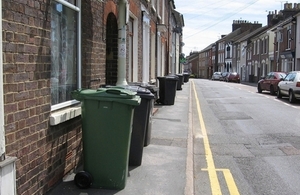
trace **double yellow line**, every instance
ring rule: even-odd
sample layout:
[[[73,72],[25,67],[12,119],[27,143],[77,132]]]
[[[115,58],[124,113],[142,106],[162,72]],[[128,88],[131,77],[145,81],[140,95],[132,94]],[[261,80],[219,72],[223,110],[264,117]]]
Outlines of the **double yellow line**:
[[[239,195],[239,192],[237,187],[234,181],[234,179],[229,169],[216,169],[214,162],[213,156],[211,151],[206,129],[202,114],[198,97],[194,82],[192,80],[194,95],[195,93],[195,97],[197,108],[197,110],[199,118],[200,126],[202,133],[205,152],[206,157],[207,167],[206,169],[201,169],[204,171],[208,171],[209,178],[211,186],[212,195],[222,195],[221,189],[218,178],[217,173],[219,171],[223,172],[226,183],[229,191],[231,195]]]

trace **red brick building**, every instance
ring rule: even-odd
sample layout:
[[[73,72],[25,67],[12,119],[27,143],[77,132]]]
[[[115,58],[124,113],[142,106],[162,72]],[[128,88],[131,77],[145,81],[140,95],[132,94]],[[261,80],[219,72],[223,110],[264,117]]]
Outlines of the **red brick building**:
[[[82,163],[81,118],[81,105],[71,97],[71,91],[80,88],[96,88],[100,85],[115,85],[120,77],[118,69],[123,67],[126,71],[122,73],[128,82],[147,82],[167,72],[162,64],[169,63],[169,37],[174,32],[165,30],[169,29],[172,10],[175,9],[174,1],[147,1],[129,0],[127,5],[127,0],[31,0],[2,0],[2,26],[3,70],[0,71],[3,75],[3,92],[0,91],[3,101],[0,105],[3,109],[0,123],[4,125],[0,129],[0,181],[4,176],[1,172],[10,163],[10,184],[14,182],[14,186],[0,186],[5,193],[23,195],[44,194],[54,186],[68,172],[75,171]],[[120,38],[118,21],[126,19],[124,35],[126,53],[121,53],[118,37]],[[127,17],[120,15],[120,7],[125,7],[129,5]],[[145,59],[144,53],[147,48],[149,56]],[[156,43],[157,32],[159,32],[159,44]],[[120,64],[120,58],[125,59],[125,64]],[[164,28],[156,28],[159,23]],[[165,49],[158,51],[158,46]],[[144,31],[147,26],[149,31]],[[160,66],[156,67],[157,61]],[[149,36],[145,38],[148,32]]]

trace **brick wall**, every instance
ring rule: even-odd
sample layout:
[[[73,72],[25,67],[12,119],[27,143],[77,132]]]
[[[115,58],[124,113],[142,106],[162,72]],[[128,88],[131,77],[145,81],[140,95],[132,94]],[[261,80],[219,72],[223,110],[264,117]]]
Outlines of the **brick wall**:
[[[3,0],[3,57],[4,101],[6,144],[6,152],[8,156],[17,156],[16,169],[17,195],[23,195],[44,194],[55,184],[62,179],[63,175],[78,166],[81,160],[81,125],[80,116],[62,124],[53,127],[49,127],[50,105],[50,68],[51,64],[50,37],[50,0]],[[102,75],[89,75],[89,72],[94,72],[103,73],[103,66],[102,58],[98,56],[103,56],[104,46],[101,35],[101,22],[99,18],[93,17],[93,28],[90,34],[85,33],[86,41],[83,47],[87,55],[83,64],[86,66],[84,74],[84,82],[91,77],[97,77]],[[94,11],[98,13],[101,7],[95,3],[99,1],[91,1],[93,9],[89,10],[85,7],[86,12],[92,15]],[[86,22],[91,20],[85,18]]]
[[[50,91],[51,50],[50,46],[51,12],[50,4],[52,0],[3,0],[3,22],[3,62],[5,125],[6,151],[8,155],[17,157],[16,167],[17,195],[23,195],[44,194],[52,188],[67,173],[77,168],[82,163],[81,122],[80,117],[76,118],[55,126],[49,126],[49,120],[51,104]],[[82,87],[87,87],[90,79],[101,78],[101,82],[93,84],[92,88],[105,83],[106,56],[105,27],[107,14],[112,13],[117,16],[117,1],[107,0],[103,2],[96,0],[83,0],[81,9],[82,23]],[[138,56],[138,80],[142,82],[142,37],[141,0],[130,0],[130,7],[138,19]],[[105,12],[107,4],[110,9],[110,13]],[[168,34],[166,33],[163,40],[167,40]],[[166,62],[168,59],[168,52],[166,52]],[[156,24],[156,17],[152,23]]]
[[[82,85],[84,88],[88,87],[88,84],[92,79],[101,78],[101,83],[92,83],[92,87],[94,88],[99,86],[99,84],[105,84],[105,63],[106,45],[104,37],[105,28],[103,23],[104,23],[107,17],[104,12],[105,8],[112,6],[106,6],[100,1],[90,0],[82,1],[82,14],[81,12],[82,18]],[[111,0],[106,4],[114,4]],[[111,8],[115,10],[117,8]]]

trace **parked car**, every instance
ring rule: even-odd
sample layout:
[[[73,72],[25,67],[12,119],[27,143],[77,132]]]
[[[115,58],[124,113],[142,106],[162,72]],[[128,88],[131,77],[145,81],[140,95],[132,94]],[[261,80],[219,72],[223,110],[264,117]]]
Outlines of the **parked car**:
[[[278,84],[281,80],[281,79],[285,78],[286,74],[285,72],[270,72],[265,76],[260,78],[262,79],[258,81],[257,88],[258,93],[262,93],[263,90],[269,91],[271,95],[275,95],[278,89]]]
[[[300,71],[291,71],[293,72],[289,72],[284,79],[283,79],[278,83],[278,87],[277,98],[283,98],[281,97],[286,96],[289,98],[289,102],[292,103],[293,103],[297,100],[295,99],[300,99]]]
[[[222,72],[220,77],[219,80],[221,81],[225,81],[227,76],[229,73],[230,72]]]
[[[225,79],[226,82],[233,82],[240,83],[240,75],[236,72],[231,72],[229,73],[228,73],[226,78]]]
[[[221,72],[214,72],[212,76],[211,80],[219,80],[221,76]]]

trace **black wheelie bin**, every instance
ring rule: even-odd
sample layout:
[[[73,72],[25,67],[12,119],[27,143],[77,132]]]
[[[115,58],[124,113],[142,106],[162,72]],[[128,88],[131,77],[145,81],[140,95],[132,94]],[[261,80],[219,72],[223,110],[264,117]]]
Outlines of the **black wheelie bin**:
[[[184,82],[183,81],[183,74],[176,74],[176,75],[178,78],[177,86],[177,90],[182,90],[182,86]]]
[[[183,72],[183,79],[184,83],[187,83],[189,81],[190,73],[185,72],[184,74]]]
[[[129,156],[129,166],[140,166],[142,162],[143,148],[145,144],[145,141],[149,138],[150,140],[151,132],[151,125],[149,128],[149,123],[151,119],[154,96],[148,89],[138,86],[129,86],[125,88],[127,89],[136,92],[139,97],[140,95],[141,101],[140,105],[135,108],[134,112],[132,130],[130,149]]]
[[[178,77],[176,76],[166,76],[162,77],[157,77],[159,81],[159,100],[158,98],[157,102],[165,105],[174,105],[176,93],[177,87]]]

